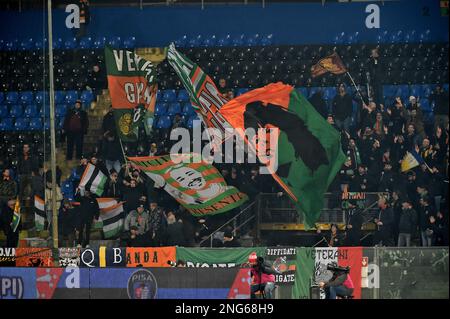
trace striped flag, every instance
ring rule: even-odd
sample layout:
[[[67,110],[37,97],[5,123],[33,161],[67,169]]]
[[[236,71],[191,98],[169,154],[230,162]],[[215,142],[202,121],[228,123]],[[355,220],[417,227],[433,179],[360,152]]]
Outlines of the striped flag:
[[[84,172],[81,179],[79,186],[80,190],[82,193],[86,190],[88,190],[92,193],[98,195],[96,196],[101,196],[103,193],[105,185],[107,180],[107,176],[100,171],[95,165],[88,163]]]
[[[16,231],[20,223],[21,218],[20,209],[20,202],[19,197],[17,197],[14,210],[13,219],[11,225],[13,232],[17,232]]]
[[[113,198],[97,198],[100,210],[100,220],[102,221],[102,225],[105,238],[110,238],[115,236],[119,234],[122,230],[125,216],[124,217],[123,202],[119,202]]]
[[[35,212],[35,227],[37,231],[40,231],[44,229],[44,224],[46,216],[45,211],[45,204],[43,199],[36,195],[35,196],[34,200]]]

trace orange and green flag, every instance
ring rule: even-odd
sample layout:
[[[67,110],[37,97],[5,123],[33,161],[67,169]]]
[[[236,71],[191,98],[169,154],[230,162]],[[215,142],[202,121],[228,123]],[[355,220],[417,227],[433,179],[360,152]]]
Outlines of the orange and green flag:
[[[305,226],[311,229],[319,217],[323,205],[324,195],[345,160],[345,156],[341,148],[340,135],[315,109],[308,101],[291,86],[278,82],[250,91],[231,100],[220,109],[220,115],[236,128],[240,128],[239,132],[244,132],[247,128],[260,129],[278,128],[278,138],[275,144],[270,147],[270,156],[277,156],[278,164],[276,168],[271,169],[268,164],[269,171],[294,202],[298,211],[303,213]],[[256,152],[258,146],[241,134],[250,149]],[[260,154],[267,155],[262,152],[257,152],[261,163],[268,163],[266,157],[261,158]]]
[[[128,158],[133,164],[137,168],[141,170],[151,178],[155,183],[155,187],[164,189],[193,215],[199,217],[218,214],[226,212],[241,205],[248,200],[248,196],[240,191],[235,187],[227,185],[223,177],[216,168],[200,159],[200,156],[193,153],[187,154],[175,154],[162,156],[132,157]]]
[[[105,46],[105,58],[107,71],[108,85],[118,133],[120,138],[124,141],[135,141],[138,139],[139,127],[143,122],[146,133],[148,134],[152,126],[157,93],[156,72],[155,68],[151,61],[148,61],[131,51],[120,49],[115,49]]]
[[[311,73],[313,78],[324,74],[328,72],[332,73],[337,75],[342,74],[347,72],[347,69],[339,56],[335,51],[334,53],[320,60],[316,64],[311,67]]]

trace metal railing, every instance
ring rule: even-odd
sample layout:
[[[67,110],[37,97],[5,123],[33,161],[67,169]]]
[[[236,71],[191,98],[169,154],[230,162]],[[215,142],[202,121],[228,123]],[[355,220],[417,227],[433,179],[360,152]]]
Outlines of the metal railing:
[[[215,235],[222,229],[227,226],[231,223],[233,223],[233,236],[236,236],[236,232],[246,224],[252,219],[256,216],[254,215],[253,215],[248,218],[242,223],[238,226],[237,227],[237,222],[239,217],[244,215],[245,213],[249,211],[249,209],[255,206],[256,200],[255,200],[248,205],[240,211],[237,215],[233,217],[221,226],[215,230],[209,235],[199,243],[199,246],[202,246],[203,243],[209,240],[210,240],[210,247],[213,247],[213,240]]]

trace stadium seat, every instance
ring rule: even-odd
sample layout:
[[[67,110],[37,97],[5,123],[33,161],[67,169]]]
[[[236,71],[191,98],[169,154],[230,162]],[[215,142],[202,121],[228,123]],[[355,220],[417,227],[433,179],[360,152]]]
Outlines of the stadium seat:
[[[237,96],[241,95],[249,91],[249,88],[239,88],[236,93]]]
[[[9,131],[13,129],[13,119],[11,118],[2,118],[0,121],[0,131]]]
[[[31,103],[34,100],[33,93],[29,91],[25,91],[20,93],[20,99],[19,97],[20,102],[22,105]]]
[[[217,41],[217,39],[215,35],[211,35],[213,36],[208,36],[204,38],[202,45],[202,46],[207,47],[214,47],[216,45]]]
[[[191,48],[198,47],[199,47],[202,41],[202,37],[200,34],[189,39],[187,43],[188,44],[187,46]]]
[[[25,118],[17,118],[14,124],[14,130],[19,131],[23,131],[28,129],[29,123],[29,119]]]
[[[56,106],[55,113],[57,117],[64,117],[66,115],[67,111],[67,106],[64,104],[59,104],[57,105]]]
[[[0,92],[0,105],[3,103],[4,99],[4,93],[2,92]]]
[[[82,49],[88,49],[92,48],[93,42],[93,41],[91,37],[84,37],[79,40],[79,48]]]
[[[186,35],[183,35],[183,36],[176,40],[175,41],[175,46],[178,48],[183,48],[187,46],[187,42],[188,40]]]
[[[231,37],[228,33],[227,35],[222,37],[217,41],[217,45],[220,47],[226,47],[230,45],[231,43]]]
[[[103,48],[106,41],[106,38],[104,37],[97,37],[94,41],[92,45],[94,49],[99,49]]]
[[[38,105],[47,104],[49,103],[49,95],[47,91],[38,91],[35,95],[35,101]]]
[[[115,48],[120,48],[122,46],[122,42],[120,37],[118,36],[114,36],[110,38],[109,38],[106,43],[112,47]]]
[[[185,102],[189,101],[189,95],[186,90],[183,89],[179,91],[177,97],[177,101],[180,102]]]
[[[74,105],[76,101],[77,99],[78,101],[78,92],[73,90],[66,92],[65,103],[69,104],[70,105]]]
[[[263,46],[267,46],[272,45],[274,40],[273,38],[273,34],[271,34],[264,36],[261,40],[261,45]]]
[[[0,119],[2,119],[8,116],[9,114],[8,106],[6,105],[1,105],[0,103]]]
[[[168,108],[167,115],[172,116],[173,116],[177,114],[181,114],[181,107],[180,103],[176,102],[171,104],[170,105]]]
[[[65,92],[63,91],[55,91],[55,104],[60,104],[65,102]]]
[[[18,92],[14,91],[10,92],[9,91],[6,95],[6,103],[9,104],[16,104],[18,102],[19,96]]]
[[[191,116],[192,115],[196,114],[196,113],[190,102],[185,102],[183,105],[182,110],[182,114],[187,117]]]
[[[123,48],[130,49],[134,49],[136,45],[136,38],[133,36],[129,36],[131,37],[128,37],[123,40],[123,45],[122,43]]]
[[[159,116],[166,115],[167,113],[167,103],[157,103],[155,107],[155,116]]]
[[[336,87],[327,87],[323,88],[323,96],[325,100],[332,100],[335,96],[337,94]]]
[[[29,124],[29,129],[32,130],[41,130],[42,128],[42,122],[41,118],[31,118]]]
[[[176,100],[176,94],[175,90],[171,89],[173,90],[166,90],[162,91],[162,101],[168,103],[177,101]]]
[[[410,92],[409,90],[410,95],[417,97],[422,97],[423,95],[423,86],[421,85],[411,85],[410,88]]]
[[[30,104],[26,106],[24,112],[24,116],[28,118],[32,118],[37,117],[39,113],[38,114],[38,109],[36,104]]]
[[[22,105],[17,104],[15,105],[11,105],[10,112],[9,111],[9,116],[15,118],[21,117],[23,113],[23,110]]]
[[[295,89],[300,93],[306,98],[308,98],[308,88],[304,87],[299,88]]]
[[[50,105],[48,104],[46,104],[42,106],[41,107],[39,111],[39,115],[40,117],[44,117],[48,118],[50,115]]]
[[[94,100],[94,96],[91,90],[85,90],[81,93],[80,97],[80,101],[81,100],[83,104],[88,106]]]
[[[19,44],[17,39],[13,39],[15,40],[7,41],[5,46],[7,51],[15,51],[19,48],[18,47]]]
[[[29,38],[24,40],[19,43],[19,49],[23,51],[25,51],[30,50],[34,48],[34,42],[32,38]]]
[[[171,127],[172,123],[171,118],[168,116],[161,116],[156,123],[156,128],[161,129],[167,129]]]

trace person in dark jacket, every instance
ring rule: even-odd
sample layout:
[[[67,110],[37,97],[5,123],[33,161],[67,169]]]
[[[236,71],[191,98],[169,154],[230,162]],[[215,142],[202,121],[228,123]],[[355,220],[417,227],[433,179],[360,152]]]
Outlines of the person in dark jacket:
[[[343,242],[343,238],[338,228],[337,224],[331,224],[329,233],[327,236],[327,242],[329,247],[337,247],[342,246]]]
[[[37,169],[38,165],[37,161],[34,157],[30,152],[30,144],[23,144],[23,150],[19,157],[18,156],[17,172],[19,176],[19,191],[21,198],[30,198],[32,193],[31,188],[31,179],[32,171]]]
[[[118,172],[113,169],[112,169],[108,178],[105,189],[104,196],[110,198],[120,198],[121,196],[121,188],[122,188],[119,181],[118,180]]]
[[[14,210],[16,202],[16,200],[10,200],[2,207],[0,207],[1,212],[0,213],[0,225],[3,230],[6,237],[6,243],[5,247],[15,248],[18,246],[19,238],[19,233],[22,228],[21,222],[14,233],[12,223],[14,214]]]
[[[42,198],[44,197],[44,181],[43,177],[40,173],[38,169],[34,169],[36,170],[33,170],[31,180],[32,197],[34,200],[34,196],[36,195]]]
[[[74,206],[72,206],[70,202],[66,199],[65,199],[62,206],[60,207],[58,217],[58,227],[59,235],[61,239],[61,243],[63,243],[62,247],[73,247],[75,236],[76,229],[79,224],[78,218],[78,214],[80,214]]]
[[[153,246],[161,246],[162,241],[166,234],[167,226],[167,222],[166,217],[164,211],[158,204],[155,200],[150,200],[150,208],[149,212],[150,216],[150,233]]]
[[[391,246],[392,240],[391,242],[393,236],[392,232],[394,220],[394,213],[392,209],[388,204],[387,199],[382,196],[378,201],[379,212],[378,216],[374,220],[377,227],[377,230],[374,235],[374,244],[384,246]]]
[[[75,145],[76,151],[76,155],[78,159],[82,159],[81,158],[83,150],[83,137],[87,132],[89,124],[87,113],[81,109],[81,101],[77,100],[74,108],[69,111],[68,112],[65,117],[64,124],[64,132],[67,138],[67,153],[66,160],[72,160],[73,154],[73,149]]]
[[[373,95],[375,103],[379,104],[383,104],[383,97],[382,80],[384,75],[383,72],[383,64],[380,58],[379,49],[377,48],[372,49],[368,65],[369,81],[373,91]]]
[[[431,216],[435,217],[436,215],[435,208],[430,205],[430,200],[428,196],[425,196],[419,199],[419,228],[421,235],[421,241],[423,247],[428,247],[432,246],[433,240],[433,233],[430,232],[429,229],[432,229],[430,222],[430,218]]]
[[[411,239],[412,236],[415,232],[417,227],[417,212],[413,208],[411,200],[405,198],[402,202],[402,211],[400,216],[399,227],[398,247],[404,247],[402,246],[410,247]]]
[[[112,107],[112,105],[110,105],[110,107],[108,111],[104,116],[102,122],[102,129],[103,137],[110,133],[115,134],[116,130],[116,124],[114,116],[114,110]]]
[[[360,246],[361,232],[361,228],[363,223],[363,219],[361,209],[356,206],[356,202],[353,200],[349,200],[348,207],[346,211],[346,229],[345,246]]]
[[[223,242],[223,247],[229,247],[227,248],[236,247],[240,247],[241,245],[238,240],[234,237],[231,230],[227,229],[224,233]]]
[[[85,193],[83,197],[81,197],[79,209],[80,217],[80,221],[78,229],[79,234],[78,243],[80,245],[83,247],[89,247],[91,227],[94,220],[98,220],[100,213],[99,205],[96,199],[92,195],[90,191],[86,190],[85,189]]]
[[[4,203],[6,204],[8,200],[16,197],[17,193],[17,187],[16,182],[12,179],[10,170],[8,169],[4,169],[2,173],[2,177],[0,179],[0,206],[3,202]]]
[[[142,195],[143,197],[143,193],[139,191],[137,187],[137,183],[135,179],[131,179],[127,188],[127,186],[123,187],[123,193],[122,191],[123,200],[125,201],[124,206],[125,214],[127,214],[131,211],[136,209],[140,203],[139,202]]]
[[[351,119],[353,110],[352,99],[350,95],[346,93],[345,85],[342,82],[338,87],[338,94],[333,98],[332,105],[332,109],[336,124],[339,130],[343,129],[348,132],[350,131]]]
[[[274,284],[275,280],[274,276],[281,273],[273,268],[269,263],[265,262],[263,257],[257,256],[257,253],[252,253],[249,257],[249,263],[251,266],[251,275],[252,281],[250,293],[251,293],[251,299],[256,299],[256,292],[259,291],[264,292],[265,299],[272,299],[272,293],[275,287]]]
[[[105,161],[105,165],[109,173],[113,169],[118,172],[120,171],[121,167],[120,161],[122,158],[121,146],[117,137],[114,133],[110,132],[106,132],[102,144],[102,154]]]
[[[185,242],[186,242],[183,231],[183,223],[176,219],[174,212],[170,211],[167,214],[167,223],[166,238],[165,242],[167,246],[185,246]]]

